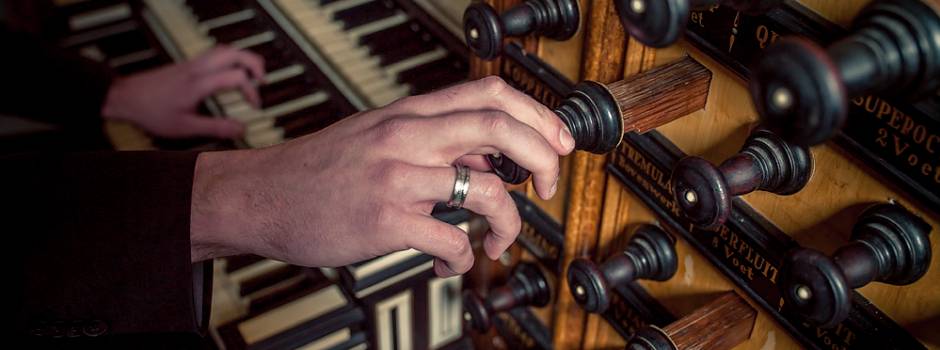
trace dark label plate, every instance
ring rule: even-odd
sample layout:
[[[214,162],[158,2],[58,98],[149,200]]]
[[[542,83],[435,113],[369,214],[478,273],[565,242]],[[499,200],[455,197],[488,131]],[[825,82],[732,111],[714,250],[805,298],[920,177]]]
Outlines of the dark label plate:
[[[916,104],[877,96],[866,96],[851,100],[849,116],[845,127],[834,141],[913,197],[925,204],[924,208],[940,214],[940,105],[936,96]],[[799,35],[821,43],[827,43],[847,34],[844,29],[829,22],[795,2],[788,3],[761,16],[748,16],[726,7],[714,6],[705,11],[694,12],[687,27],[687,37],[690,42],[744,79],[748,79],[750,65],[760,56],[762,51],[782,36]]]
[[[506,44],[500,70],[501,77],[513,86],[528,94],[540,102],[550,107],[557,106],[563,98],[572,88],[573,84],[550,66],[534,56],[527,54],[521,47],[514,43]],[[558,276],[565,270],[560,261],[564,242],[564,228],[522,193],[513,191],[511,195],[516,203],[523,220],[523,228],[517,240],[526,249],[545,267],[552,270]],[[625,340],[631,338],[635,330],[650,324],[664,326],[676,319],[659,302],[638,285],[633,283],[626,286],[619,286],[611,301],[611,307],[602,315]]]
[[[521,192],[513,191],[509,193],[515,202],[523,221],[522,229],[516,240],[545,267],[553,272],[557,277],[563,270],[561,263],[561,257],[564,241],[564,235],[562,226],[530,200]]]
[[[674,163],[684,155],[666,139],[653,130],[645,135],[627,134],[621,146],[611,156],[608,171],[621,181],[662,218],[664,223],[682,236],[700,251],[718,268],[761,306],[806,347],[817,349],[924,349],[923,345],[857,293],[853,292],[853,310],[847,320],[831,329],[821,329],[804,324],[799,318],[781,314],[784,304],[777,285],[784,254],[798,245],[739,199],[734,199],[734,208],[727,224],[714,231],[698,230],[681,216],[672,195],[669,175]]]
[[[553,348],[552,343],[552,338],[549,330],[527,307],[513,309],[508,312],[499,313],[494,317],[493,322],[494,327],[507,343],[509,349],[544,350],[549,350]]]
[[[550,108],[554,108],[558,106],[566,95],[570,92],[574,84],[550,66],[536,57],[525,52],[522,47],[515,43],[510,43],[504,46],[504,53],[501,62],[499,74],[510,85],[532,97],[536,100]]]

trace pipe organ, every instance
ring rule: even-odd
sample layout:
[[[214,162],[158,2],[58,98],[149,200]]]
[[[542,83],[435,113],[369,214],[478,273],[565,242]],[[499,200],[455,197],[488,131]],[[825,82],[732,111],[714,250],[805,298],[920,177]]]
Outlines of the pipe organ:
[[[476,253],[476,266],[462,278],[434,279],[429,257],[411,250],[336,269],[307,269],[247,256],[217,263],[213,337],[223,348],[445,349],[470,347],[496,349],[940,349],[940,260],[932,257],[940,245],[940,4],[935,0],[489,0],[442,7],[428,0],[318,0],[134,1],[88,0],[62,5],[54,26],[60,45],[127,74],[196,55],[220,43],[253,50],[267,57],[267,85],[261,86],[262,108],[252,108],[238,92],[212,96],[203,108],[220,117],[239,119],[248,125],[247,137],[233,144],[181,144],[151,139],[146,147],[189,148],[263,147],[312,132],[355,112],[462,81],[495,75],[552,109],[574,135],[577,152],[564,158],[556,198],[541,201],[527,181],[530,173],[505,156],[488,156],[489,165],[506,182],[524,223],[516,242],[498,261],[488,260],[479,245],[485,228],[465,213],[439,212],[441,221],[467,224]]]
[[[465,33],[521,23],[513,35],[485,36],[488,54],[471,58],[471,78],[496,75],[553,109],[574,134],[578,151],[563,160],[562,191],[554,200],[541,201],[525,181],[528,173],[503,157],[490,160],[499,175],[514,186],[525,224],[515,250],[500,262],[484,263],[481,254],[466,284],[481,296],[498,289],[527,264],[539,264],[554,294],[552,302],[513,304],[517,309],[502,312],[515,323],[472,331],[478,348],[511,348],[509,339],[552,339],[548,342],[530,342],[526,348],[579,349],[940,349],[940,295],[934,285],[940,281],[939,265],[932,253],[940,244],[935,232],[940,222],[940,186],[936,134],[940,133],[940,97],[937,93],[940,3],[929,0],[790,1],[678,0],[545,1],[559,8],[579,8],[581,21],[577,33],[561,37],[566,21],[548,29],[521,15],[532,1],[490,0],[466,10]],[[545,259],[545,248],[526,244],[534,233],[543,233],[542,242],[554,242],[552,259]],[[556,233],[532,222],[531,211],[545,214],[556,222]],[[535,315],[541,331],[529,327],[523,311]]]

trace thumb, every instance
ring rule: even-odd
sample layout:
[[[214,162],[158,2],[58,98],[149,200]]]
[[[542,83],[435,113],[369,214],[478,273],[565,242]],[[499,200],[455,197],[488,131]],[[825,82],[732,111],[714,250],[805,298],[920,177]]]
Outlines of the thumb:
[[[191,136],[206,136],[220,138],[234,138],[242,136],[245,131],[245,126],[238,120],[197,115],[192,115],[183,119],[184,122],[182,124],[186,126],[186,132]]]

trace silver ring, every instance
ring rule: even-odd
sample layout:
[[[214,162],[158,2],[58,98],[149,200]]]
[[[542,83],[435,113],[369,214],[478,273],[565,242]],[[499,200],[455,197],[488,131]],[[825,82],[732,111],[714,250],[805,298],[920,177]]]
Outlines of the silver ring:
[[[446,204],[448,207],[452,208],[461,209],[467,197],[469,189],[470,171],[468,166],[455,165],[456,171],[456,177],[454,187],[450,199]]]

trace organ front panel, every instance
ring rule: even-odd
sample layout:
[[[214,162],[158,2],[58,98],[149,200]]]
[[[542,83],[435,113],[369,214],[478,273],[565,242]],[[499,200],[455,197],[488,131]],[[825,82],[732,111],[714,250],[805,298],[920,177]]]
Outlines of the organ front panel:
[[[584,18],[577,34],[566,40],[533,33],[519,37],[504,37],[499,54],[487,60],[471,58],[471,76],[496,75],[553,109],[577,136],[586,124],[592,136],[605,135],[607,125],[596,120],[628,120],[631,107],[624,107],[618,88],[654,75],[636,88],[652,95],[637,117],[649,127],[626,128],[611,148],[598,150],[578,143],[579,151],[567,158],[562,175],[564,194],[549,202],[541,201],[529,190],[530,202],[555,215],[563,227],[559,274],[553,290],[557,292],[543,321],[550,325],[553,349],[641,348],[830,349],[940,349],[940,300],[933,286],[940,278],[936,261],[938,210],[937,154],[929,143],[940,130],[934,73],[936,40],[918,40],[932,35],[940,5],[934,1],[861,0],[857,1],[624,1],[581,1]],[[518,261],[541,261],[527,249],[519,249],[503,266],[477,266],[472,273],[497,286]],[[707,75],[700,90],[692,88],[697,79],[692,71],[683,72],[670,88],[657,73],[681,62],[694,62]],[[675,241],[663,250],[648,237],[653,226]],[[500,15],[523,1],[486,1]],[[724,298],[728,314],[741,313],[723,326],[716,302]],[[524,183],[526,172],[504,171],[504,179]],[[587,109],[571,119],[564,105],[572,102]],[[583,116],[601,116],[610,99],[618,106],[607,119]],[[500,170],[513,169],[508,159],[497,159]],[[672,108],[673,96],[686,103],[684,108]],[[717,341],[703,347],[688,340]],[[475,340],[481,348],[491,343],[489,338]],[[566,57],[580,57],[575,69]],[[603,86],[592,94],[585,86]],[[664,347],[652,346],[650,339],[659,340]],[[572,100],[572,93],[589,97]]]

